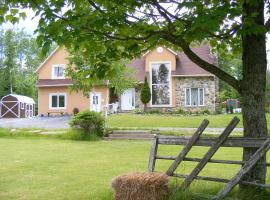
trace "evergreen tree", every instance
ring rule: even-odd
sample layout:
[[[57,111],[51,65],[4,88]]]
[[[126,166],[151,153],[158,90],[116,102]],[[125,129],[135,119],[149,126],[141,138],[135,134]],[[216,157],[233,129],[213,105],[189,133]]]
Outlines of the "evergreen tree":
[[[144,110],[146,113],[147,106],[147,102],[148,104],[151,99],[151,93],[149,85],[147,79],[147,77],[145,77],[144,83],[142,89],[141,88],[141,93],[140,98],[141,100],[144,105]]]

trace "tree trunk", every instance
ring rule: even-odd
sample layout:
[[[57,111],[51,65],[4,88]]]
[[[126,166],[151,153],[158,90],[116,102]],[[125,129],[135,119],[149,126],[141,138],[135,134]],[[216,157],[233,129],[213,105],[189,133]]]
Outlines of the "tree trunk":
[[[144,111],[146,114],[147,110],[147,104],[144,104]]]
[[[250,28],[245,23],[245,18],[253,15],[251,14],[257,13],[255,20],[256,24],[264,25],[264,4],[263,0],[258,0],[256,5],[251,5],[245,2],[243,5],[243,31],[242,37],[243,55],[243,79],[240,86],[240,91],[242,98],[242,105],[244,132],[244,137],[250,137],[254,138],[265,137],[267,136],[267,126],[265,112],[265,100],[266,70],[267,66],[266,55],[266,38],[265,33],[253,34],[247,34],[246,30]],[[244,177],[244,180],[249,181],[256,181],[260,183],[265,183],[266,173],[266,156],[264,156],[253,170]],[[244,148],[243,155],[243,159],[244,161],[248,160],[257,149],[255,148]],[[244,188],[243,184],[241,187]]]

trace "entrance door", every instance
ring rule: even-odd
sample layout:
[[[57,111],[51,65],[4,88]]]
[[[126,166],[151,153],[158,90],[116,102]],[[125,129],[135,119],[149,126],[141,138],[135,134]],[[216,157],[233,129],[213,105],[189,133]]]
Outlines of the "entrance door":
[[[90,96],[90,110],[93,111],[100,112],[101,110],[101,93],[91,93]]]
[[[130,88],[132,89],[125,90],[121,96],[121,109],[124,110],[131,110],[135,108],[135,90],[134,88]]]

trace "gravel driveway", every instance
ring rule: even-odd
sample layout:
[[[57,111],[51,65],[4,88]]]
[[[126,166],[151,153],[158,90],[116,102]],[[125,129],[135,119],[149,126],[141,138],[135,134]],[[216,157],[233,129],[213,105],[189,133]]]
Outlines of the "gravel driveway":
[[[31,128],[58,129],[65,129],[69,128],[69,124],[68,123],[70,119],[70,117],[38,117],[34,118],[30,118],[32,119],[24,118],[18,118],[0,119],[0,127],[5,128]]]

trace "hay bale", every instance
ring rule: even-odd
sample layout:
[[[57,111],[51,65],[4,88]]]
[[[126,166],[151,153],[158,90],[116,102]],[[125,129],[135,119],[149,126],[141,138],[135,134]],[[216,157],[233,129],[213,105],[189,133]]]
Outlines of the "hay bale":
[[[112,180],[112,186],[115,190],[115,200],[163,200],[167,197],[169,193],[169,189],[168,185],[169,179],[167,175],[166,174],[158,173],[141,173],[135,172],[137,173],[132,173],[125,175],[119,176]]]

